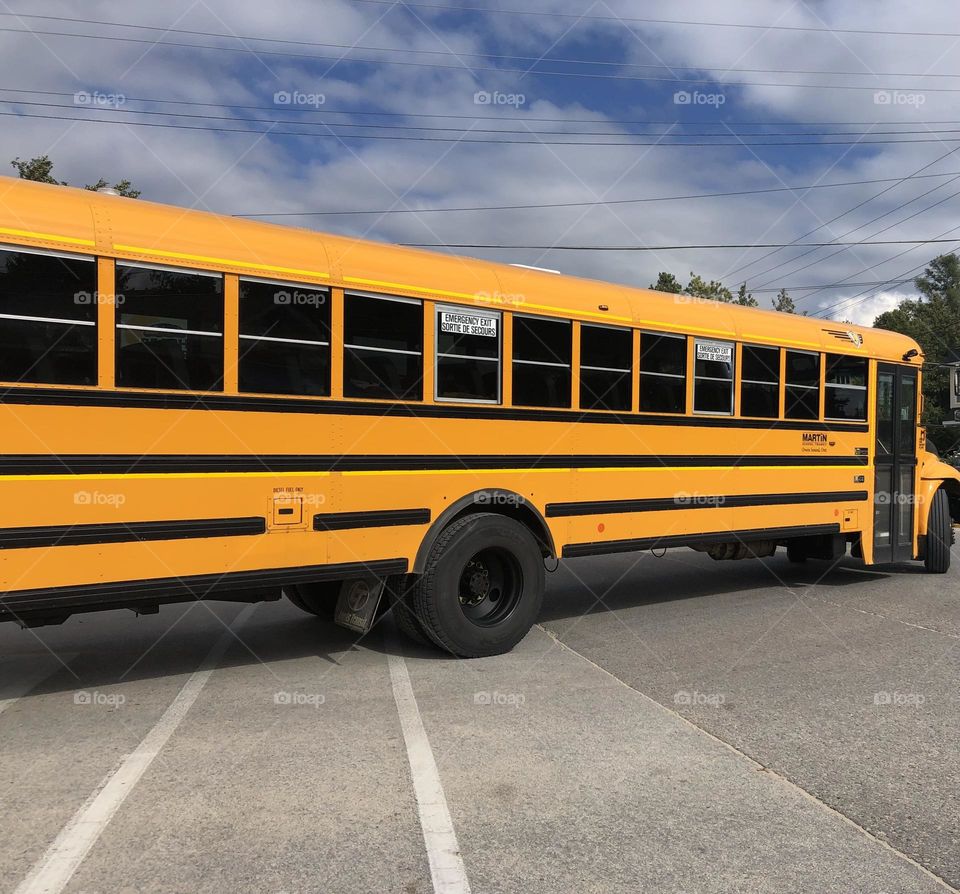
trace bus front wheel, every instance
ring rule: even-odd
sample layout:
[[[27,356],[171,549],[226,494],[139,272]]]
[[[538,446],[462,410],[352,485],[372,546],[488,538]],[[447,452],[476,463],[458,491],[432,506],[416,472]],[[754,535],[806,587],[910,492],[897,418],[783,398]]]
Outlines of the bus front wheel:
[[[941,486],[935,493],[931,503],[927,526],[924,561],[926,572],[931,573],[946,573],[950,567],[951,547],[953,539],[952,522],[948,495]]]
[[[507,653],[526,636],[540,612],[545,584],[545,576],[540,545],[528,528],[516,520],[496,514],[478,513],[457,520],[441,533],[431,551],[413,594],[413,606],[422,628],[436,645],[458,657],[481,657]]]

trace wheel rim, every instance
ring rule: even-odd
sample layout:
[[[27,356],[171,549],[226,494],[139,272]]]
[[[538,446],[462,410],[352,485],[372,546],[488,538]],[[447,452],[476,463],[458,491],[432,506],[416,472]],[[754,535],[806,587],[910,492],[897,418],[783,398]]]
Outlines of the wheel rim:
[[[465,565],[460,576],[458,591],[459,605],[465,617],[477,626],[488,627],[501,623],[513,613],[519,603],[522,593],[522,574],[519,563],[509,551],[490,547],[475,554]]]

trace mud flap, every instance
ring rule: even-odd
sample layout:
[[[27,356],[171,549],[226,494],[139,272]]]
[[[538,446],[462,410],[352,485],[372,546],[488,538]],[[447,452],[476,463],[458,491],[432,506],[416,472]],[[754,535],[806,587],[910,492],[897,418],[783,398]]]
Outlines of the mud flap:
[[[357,578],[344,581],[339,594],[333,619],[337,625],[354,632],[363,634],[369,631],[376,616],[377,610],[385,589],[385,578],[369,577],[371,578]]]

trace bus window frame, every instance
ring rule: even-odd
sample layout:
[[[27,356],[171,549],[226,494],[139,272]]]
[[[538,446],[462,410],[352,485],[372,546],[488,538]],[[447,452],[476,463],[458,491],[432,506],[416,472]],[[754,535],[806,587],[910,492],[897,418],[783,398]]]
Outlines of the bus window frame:
[[[784,350],[781,346],[767,343],[749,342],[739,342],[739,363],[737,369],[736,381],[737,415],[741,418],[760,420],[782,420],[784,416],[785,355]],[[744,366],[742,356],[746,349],[761,349],[776,352],[778,360],[779,372],[777,382],[742,378]],[[776,384],[777,390],[777,413],[770,416],[760,416],[748,415],[744,413],[742,404],[744,384],[750,384],[771,386]]]
[[[261,396],[292,397],[307,399],[329,399],[332,395],[332,385],[334,358],[333,353],[333,297],[331,287],[327,284],[315,284],[287,281],[240,274],[236,278],[236,313],[237,321],[236,342],[237,346],[236,371],[238,382],[237,393]],[[244,334],[240,328],[242,299],[241,291],[243,282],[249,282],[292,290],[300,289],[325,294],[328,307],[328,329],[330,333],[326,342]],[[327,385],[327,393],[322,395],[302,393],[293,394],[262,391],[244,391],[239,388],[240,367],[243,357],[242,344],[246,342],[265,342],[309,346],[326,347],[330,366]]]
[[[504,331],[508,315],[502,311],[438,302],[434,302],[432,308],[433,334],[433,398],[435,403],[469,404],[497,406],[503,405],[504,349],[505,336]],[[467,355],[441,355],[439,351],[439,341],[441,333],[439,323],[439,316],[442,311],[457,313],[466,313],[498,319],[497,346],[497,358],[467,358],[487,362],[497,362],[497,399],[475,398],[441,397],[438,392],[439,386],[439,361],[441,357],[458,357]]]
[[[657,416],[664,415],[679,418],[690,415],[692,408],[692,396],[691,391],[692,377],[690,373],[690,353],[692,349],[693,337],[685,333],[669,332],[641,328],[637,330],[635,364],[636,368],[632,386],[636,393],[636,406],[638,415],[647,414]],[[676,374],[644,371],[642,367],[643,353],[643,335],[672,338],[683,343],[684,374]],[[664,411],[643,409],[642,404],[643,375],[666,379],[680,380],[683,384],[684,409],[680,411]]]
[[[521,409],[544,410],[570,410],[579,405],[579,394],[574,394],[575,387],[579,392],[579,375],[574,376],[575,367],[579,371],[579,357],[575,351],[576,333],[575,323],[583,323],[574,317],[554,317],[541,314],[521,313],[513,312],[511,316],[511,354],[510,358],[512,391],[515,387],[515,365],[567,369],[570,375],[570,387],[569,400],[566,405],[557,406],[534,404],[517,404],[512,393],[510,405]],[[515,323],[517,319],[559,323],[569,325],[570,343],[570,364],[551,361],[535,361],[516,358]]]
[[[426,347],[424,337],[424,327],[430,302],[419,298],[342,287],[326,287],[330,296],[331,306],[330,328],[331,332],[331,377],[329,397],[313,396],[317,400],[326,400],[334,396],[334,379],[339,378],[340,394],[345,400],[378,402],[391,401],[397,403],[421,404],[425,402],[424,386],[426,382]],[[348,300],[352,296],[380,300],[390,302],[421,306],[421,351],[374,348],[367,346],[357,346],[346,343],[346,321]],[[344,374],[346,369],[346,353],[347,349],[373,352],[394,353],[420,357],[420,397],[415,399],[410,398],[345,396]],[[338,319],[333,292],[334,288],[340,288],[339,313]],[[339,333],[334,332],[336,324],[340,327]],[[339,347],[335,357],[334,347]]]
[[[596,407],[588,411],[621,414],[629,413],[633,410],[634,398],[634,379],[636,372],[634,345],[634,335],[638,330],[632,327],[578,320],[580,337],[574,339],[574,349],[571,360],[575,363],[578,373],[576,377],[576,409],[583,409],[582,399],[583,377],[583,370],[591,371],[612,372],[626,374],[628,381],[629,392],[627,406],[621,409],[600,408]],[[596,367],[583,365],[583,332],[584,328],[605,329],[628,334],[630,338],[628,363],[630,368],[620,369],[608,367]]]
[[[862,423],[867,421],[870,411],[870,392],[869,388],[870,374],[870,365],[869,358],[865,356],[835,352],[824,352],[821,363],[823,367],[822,374],[823,388],[822,403],[824,420],[829,421],[852,423]],[[864,391],[864,417],[834,417],[826,415],[827,396],[829,388],[843,388]],[[827,381],[830,364],[829,357],[838,357],[859,360],[864,363],[864,385],[846,385],[832,384]]]
[[[692,373],[690,377],[692,381],[692,388],[691,411],[692,415],[702,416],[733,417],[735,413],[738,391],[737,385],[740,371],[737,365],[737,342],[728,340],[693,335],[691,339],[692,343]],[[729,346],[731,350],[731,379],[724,379],[708,376],[698,376],[696,372],[696,364],[698,359],[696,355],[698,343],[711,344]],[[730,407],[729,411],[713,410],[700,410],[696,409],[697,382],[702,380],[725,383],[729,383],[731,390]]]
[[[824,416],[825,386],[824,388],[825,365],[824,352],[817,350],[808,350],[796,348],[784,348],[782,363],[783,388],[782,419],[797,422],[815,422],[822,421]],[[788,358],[791,353],[813,356],[818,358],[818,384],[814,386],[809,386],[793,384],[788,381]],[[808,390],[816,390],[818,394],[818,411],[815,417],[809,417],[787,416],[787,393],[789,388],[798,388]]]

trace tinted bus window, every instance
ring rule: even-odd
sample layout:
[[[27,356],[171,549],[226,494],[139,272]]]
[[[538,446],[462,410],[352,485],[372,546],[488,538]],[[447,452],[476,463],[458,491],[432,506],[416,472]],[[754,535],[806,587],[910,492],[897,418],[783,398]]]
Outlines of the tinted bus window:
[[[733,414],[734,344],[695,339],[694,399],[694,411],[704,413]]]
[[[785,414],[787,418],[804,420],[819,419],[819,411],[820,355],[807,352],[786,351],[786,361]]]
[[[521,406],[567,407],[571,405],[572,324],[568,321],[561,321],[514,316],[513,325],[513,404]]]
[[[327,396],[330,392],[330,302],[328,293],[325,289],[302,285],[280,284],[241,280],[239,286],[239,389],[246,392]]]
[[[643,332],[640,339],[640,411],[668,413],[684,413],[686,409],[686,362],[687,342],[686,337],[661,335]]]
[[[406,400],[422,400],[423,311],[421,302],[412,299],[346,294],[344,311],[344,395],[349,397]]]
[[[580,404],[581,409],[629,410],[631,405],[631,370],[632,334],[630,330],[583,324],[581,328]]]
[[[779,386],[781,371],[780,349],[745,345],[742,349],[741,376],[741,401],[740,412],[742,416],[774,418],[779,417]]]
[[[223,279],[221,275],[118,264],[116,269],[117,325],[116,381],[119,386],[128,387],[200,391],[219,391],[223,389]]]
[[[97,268],[95,260],[0,249],[0,381],[54,384],[91,385],[97,383],[97,343],[96,310]]]
[[[436,384],[435,395],[437,399],[495,403],[500,401],[501,314],[451,306],[436,308]]]
[[[866,421],[867,409],[866,403],[867,389],[867,359],[840,355],[828,354],[826,358],[825,389],[825,416],[829,419],[845,419]]]

